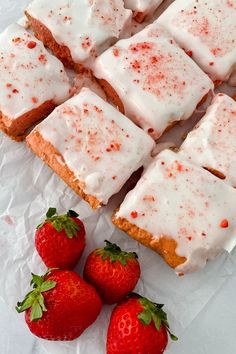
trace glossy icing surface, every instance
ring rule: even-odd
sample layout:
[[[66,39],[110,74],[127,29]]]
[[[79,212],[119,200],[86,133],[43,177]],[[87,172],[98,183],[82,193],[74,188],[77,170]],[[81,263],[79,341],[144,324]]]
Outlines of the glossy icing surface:
[[[22,27],[16,24],[12,24],[5,31],[0,34],[0,70],[1,74],[0,87],[0,111],[10,119],[15,119],[28,112],[38,107],[46,101],[53,100],[57,105],[68,99],[70,87],[68,78],[61,62],[56,58],[47,52],[42,43],[29,33]]]
[[[35,0],[27,7],[27,12],[33,17],[45,25],[51,32],[57,43],[67,46],[70,50],[74,62],[78,63],[82,63],[89,67],[92,60],[122,35],[123,30],[130,24],[132,12],[124,8],[123,1],[117,0],[59,0],[55,1],[41,0]]]
[[[124,0],[125,6],[126,7],[132,10],[132,11],[139,12],[147,14],[151,12],[151,11],[154,12],[163,1],[164,0]]]
[[[172,34],[179,43],[193,58],[202,68],[205,72],[209,73],[213,80],[220,80],[227,81],[231,74],[236,68],[236,0],[189,0],[185,1],[179,0],[175,0],[171,6],[166,10],[158,20],[158,22],[166,27]]]
[[[157,139],[173,122],[188,119],[194,111],[197,105],[201,100],[213,87],[213,83],[207,76],[178,46],[170,35],[161,27],[155,22],[133,37],[117,42],[115,46],[109,49],[96,60],[94,66],[94,72],[97,77],[107,80],[115,90],[124,104],[126,115]]]
[[[76,178],[84,183],[84,189],[85,193],[93,195],[105,205],[111,196],[119,191],[123,185],[133,172],[143,165],[146,160],[150,158],[150,153],[154,146],[154,141],[144,132],[114,108],[90,90],[84,87],[81,92],[54,110],[54,111],[49,117],[36,127],[45,140],[50,142],[63,157],[67,165],[74,174]]]
[[[186,273],[195,271],[205,266],[207,260],[215,258],[223,249],[232,250],[236,244],[236,191],[204,169],[189,163],[181,156],[169,150],[165,150],[158,155],[143,175],[134,189],[129,192],[115,217],[125,218],[131,223],[152,234],[155,240],[163,236],[173,239],[177,242],[176,254],[186,257],[187,261],[176,268],[176,271]]]
[[[208,109],[206,114],[193,131],[189,133],[180,150],[180,154],[188,158],[190,162],[195,163],[201,166],[213,169],[222,173],[226,177],[224,181],[236,187],[236,102],[228,96],[223,94],[219,94],[215,96],[212,104]]]

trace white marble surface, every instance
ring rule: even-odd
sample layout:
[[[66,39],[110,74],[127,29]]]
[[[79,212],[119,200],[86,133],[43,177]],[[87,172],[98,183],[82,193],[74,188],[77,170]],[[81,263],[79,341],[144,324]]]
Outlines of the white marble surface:
[[[235,299],[236,279],[236,271],[231,270],[231,274],[226,275],[223,284],[204,306],[195,318],[181,335],[178,342],[172,345],[166,354],[236,354],[236,303]],[[59,352],[51,352],[50,349],[46,352],[42,347],[39,340],[32,336],[27,329],[23,320],[23,316],[19,316],[13,309],[9,309],[5,303],[0,299],[0,354],[59,354]],[[22,10],[27,2],[27,0],[0,0],[0,28],[1,30],[8,24],[19,18],[22,14]],[[84,349],[72,352],[74,354],[94,354],[89,350]],[[188,307],[186,311],[191,311],[191,304],[188,300]],[[232,259],[236,261],[236,251],[233,252]],[[215,285],[214,281],[208,283],[210,287]],[[2,159],[0,150],[0,160]],[[176,299],[172,299],[174,304]],[[5,279],[3,274],[0,276]],[[0,186],[1,184],[1,175],[0,177]],[[222,277],[225,277],[223,272]]]

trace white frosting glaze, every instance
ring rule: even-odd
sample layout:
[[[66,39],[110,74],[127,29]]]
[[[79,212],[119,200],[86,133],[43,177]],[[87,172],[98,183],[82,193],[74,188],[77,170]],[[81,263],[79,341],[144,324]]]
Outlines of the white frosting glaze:
[[[24,28],[17,24],[12,24],[4,32],[0,34],[0,70],[1,74],[0,87],[0,111],[10,119],[15,119],[28,112],[38,107],[46,101],[53,100],[57,105],[68,99],[70,87],[68,78],[61,62],[56,58],[48,53],[41,42],[27,32]]]
[[[180,154],[188,158],[190,162],[195,163],[203,167],[211,168],[224,174],[226,178],[224,181],[236,187],[236,102],[228,96],[223,94],[219,94],[215,96],[212,104],[208,109],[206,114],[193,131],[189,133],[180,150]]]
[[[213,83],[208,77],[185,53],[175,42],[164,29],[156,24],[152,24],[131,38],[118,41],[115,46],[109,49],[96,60],[94,66],[94,72],[97,77],[107,80],[118,94],[124,105],[126,115],[148,132],[155,138],[158,138],[173,121],[186,120],[191,116],[197,105],[201,100],[213,87]]]
[[[154,146],[154,142],[149,136],[113,107],[87,88],[83,88],[80,93],[69,100],[54,110],[52,114],[35,128],[42,135],[45,140],[50,142],[63,157],[67,165],[74,174],[77,179],[85,183],[84,192],[92,195],[105,205],[111,196],[119,191],[131,174],[139,168],[150,156],[151,151]]]
[[[180,0],[175,0],[171,6],[167,9],[157,21],[168,29],[183,48],[192,55],[193,59],[200,65],[205,72],[209,73],[213,80],[220,80],[227,81],[232,72],[236,67],[236,0],[190,0],[186,1]]]
[[[155,11],[158,7],[163,1],[164,0],[124,0],[125,6],[126,7],[132,10],[132,11],[139,12],[147,14]]]
[[[163,235],[176,241],[177,245],[176,253],[181,256],[186,257],[186,262],[176,268],[176,271],[185,273],[195,271],[205,266],[207,260],[215,258],[224,248],[230,251],[236,246],[236,190],[226,184],[207,171],[186,161],[179,155],[166,149],[156,158],[143,175],[134,189],[129,192],[115,217],[125,218],[131,223],[152,234],[154,238],[159,238]]]
[[[59,0],[55,1],[41,0],[34,0],[28,7],[26,11],[33,17],[45,25],[51,32],[56,41],[60,44],[65,45],[69,48],[74,62],[83,64],[88,67],[94,58],[116,41],[122,35],[123,31],[131,22],[132,12],[124,8],[123,1],[117,0]]]

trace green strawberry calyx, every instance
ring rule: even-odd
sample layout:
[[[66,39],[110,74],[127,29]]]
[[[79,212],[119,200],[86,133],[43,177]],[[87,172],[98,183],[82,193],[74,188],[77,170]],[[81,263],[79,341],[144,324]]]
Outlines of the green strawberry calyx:
[[[163,309],[164,304],[158,304],[151,301],[144,297],[139,297],[138,300],[143,308],[143,311],[138,314],[138,318],[143,325],[148,325],[153,321],[154,324],[157,331],[159,331],[161,327],[161,325],[164,325],[172,340],[176,341],[178,338],[170,332],[170,327],[168,321],[166,312]]]
[[[106,247],[96,250],[96,254],[100,255],[103,261],[110,259],[110,262],[113,263],[117,261],[118,261],[124,266],[126,266],[127,262],[127,260],[132,259],[137,259],[138,257],[136,253],[134,252],[128,252],[122,251],[120,247],[115,244],[105,240]]]
[[[60,232],[64,230],[68,238],[71,238],[76,237],[77,233],[80,229],[79,225],[73,220],[73,217],[77,218],[79,215],[74,211],[73,210],[69,210],[66,214],[60,215],[57,214],[57,212],[56,208],[49,208],[46,214],[46,218],[44,222],[37,226],[37,229],[41,228],[45,223],[51,223],[52,225],[56,230],[56,231]]]
[[[44,301],[44,298],[43,293],[48,291],[56,287],[56,282],[52,280],[45,280],[46,276],[54,269],[49,269],[46,274],[42,276],[36,275],[32,273],[32,279],[30,283],[30,284],[33,288],[33,290],[28,293],[23,301],[17,303],[16,309],[18,313],[21,313],[25,311],[30,308],[31,308],[30,317],[30,321],[36,321],[42,318],[43,317],[43,313],[47,311]]]

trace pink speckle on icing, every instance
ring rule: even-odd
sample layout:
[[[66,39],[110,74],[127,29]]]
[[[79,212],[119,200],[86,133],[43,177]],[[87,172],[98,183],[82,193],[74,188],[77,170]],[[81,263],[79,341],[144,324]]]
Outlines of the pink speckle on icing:
[[[221,48],[214,48],[212,49],[211,50],[212,54],[216,56],[218,56],[221,51]]]
[[[120,143],[116,142],[113,141],[109,146],[109,147],[106,148],[106,152],[119,151],[120,151],[121,145]]]
[[[236,9],[236,5],[234,4],[232,0],[227,0],[227,5],[229,8],[233,8]]]
[[[194,218],[196,214],[194,210],[190,209],[188,211],[188,215],[190,218]]]
[[[177,170],[180,172],[182,172],[184,169],[182,164],[177,161],[175,162]]]
[[[30,99],[33,101],[31,102],[35,104],[38,103],[38,98],[34,96]]]
[[[46,64],[47,63],[47,59],[45,55],[44,54],[40,54],[40,57],[39,55],[38,59],[42,64]]]
[[[133,53],[140,52],[141,50],[143,56],[144,54],[145,56],[145,51],[148,50],[152,49],[153,47],[153,43],[145,42],[139,42],[141,43],[131,44],[129,48]]]
[[[117,48],[113,48],[113,52],[114,56],[118,57],[119,55],[119,49]]]
[[[133,219],[137,218],[138,216],[138,215],[137,211],[132,211],[130,214]]]
[[[72,17],[70,16],[64,16],[64,20],[63,18],[64,22],[71,21],[72,19]]]
[[[223,228],[228,228],[229,224],[229,223],[227,219],[223,219],[220,224],[220,227]]]
[[[90,48],[92,43],[90,37],[85,37],[87,38],[84,38],[83,42],[82,40],[81,46],[85,49]]]
[[[30,50],[31,49],[35,48],[37,44],[36,43],[35,41],[31,41],[29,42],[28,42],[27,46]]]
[[[22,38],[18,37],[14,38],[12,40],[13,43],[18,44],[22,42],[24,40]]]
[[[208,18],[204,17],[203,18],[202,17],[200,21],[199,19],[198,25],[198,29],[199,33],[203,35],[207,35],[209,32],[209,22]],[[197,11],[194,11],[194,14],[197,14]]]
[[[94,110],[99,113],[102,113],[102,109],[95,105],[94,106]]]
[[[139,70],[141,67],[140,62],[137,60],[133,60],[135,61],[131,62],[131,67],[132,65],[133,69],[138,70],[139,73],[141,71]]]

